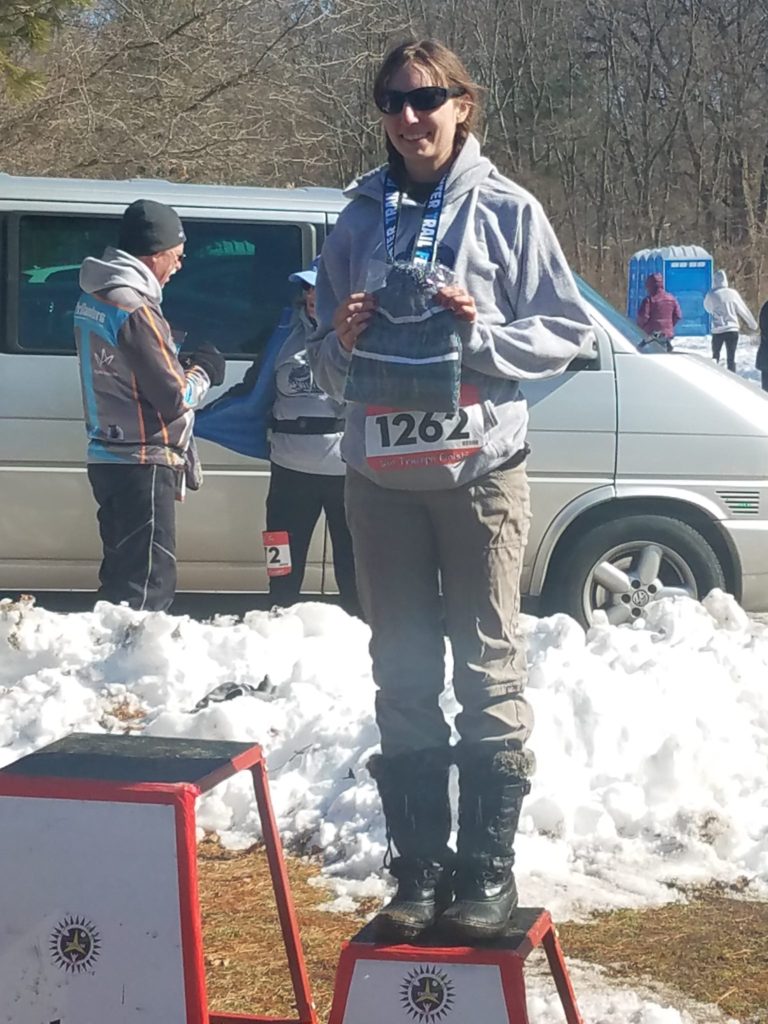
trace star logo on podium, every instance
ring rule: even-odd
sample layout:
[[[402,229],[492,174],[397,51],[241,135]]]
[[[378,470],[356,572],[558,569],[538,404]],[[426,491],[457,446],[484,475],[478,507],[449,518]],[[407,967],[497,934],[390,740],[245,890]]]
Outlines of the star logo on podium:
[[[401,1003],[411,1019],[419,1024],[425,1024],[441,1021],[447,1017],[453,1009],[454,999],[454,984],[445,971],[435,967],[418,966],[409,972],[401,986]]]
[[[100,936],[93,923],[82,917],[69,915],[58,923],[51,936],[50,945],[51,956],[56,965],[67,972],[76,973],[86,972],[92,968],[100,953]]]

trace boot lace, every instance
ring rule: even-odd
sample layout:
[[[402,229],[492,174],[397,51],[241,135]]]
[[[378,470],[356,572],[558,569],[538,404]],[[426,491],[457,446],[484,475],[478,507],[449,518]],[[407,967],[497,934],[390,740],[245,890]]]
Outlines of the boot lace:
[[[387,845],[385,851],[382,864],[386,871],[390,869],[394,859],[392,843],[392,837],[388,828],[386,834]]]

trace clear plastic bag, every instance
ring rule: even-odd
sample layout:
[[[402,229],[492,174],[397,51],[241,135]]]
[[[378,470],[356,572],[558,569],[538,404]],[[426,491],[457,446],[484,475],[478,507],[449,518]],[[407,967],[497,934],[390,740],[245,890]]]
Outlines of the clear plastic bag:
[[[406,261],[397,261],[391,262],[382,260],[371,260],[368,265],[365,284],[365,292],[374,293],[385,287],[387,282],[390,271],[394,268],[409,269],[416,272],[426,297],[432,297],[441,288],[456,284],[458,280],[455,270],[440,263],[435,263],[428,266],[418,266]]]
[[[453,271],[440,265],[418,266],[405,262],[387,264],[371,263],[365,288],[376,296],[377,308],[353,351],[345,389],[345,400],[400,409],[455,413],[458,409],[461,378],[461,344],[456,316],[434,301],[437,290],[455,282]]]

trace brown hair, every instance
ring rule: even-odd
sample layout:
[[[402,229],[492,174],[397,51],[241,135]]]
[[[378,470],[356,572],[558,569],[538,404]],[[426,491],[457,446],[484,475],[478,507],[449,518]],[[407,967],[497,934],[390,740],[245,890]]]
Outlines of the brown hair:
[[[463,89],[463,99],[470,107],[465,120],[457,125],[454,143],[454,157],[458,154],[478,120],[480,109],[480,90],[457,54],[439,42],[432,40],[408,40],[394,47],[384,59],[377,73],[373,88],[374,101],[380,103],[394,74],[405,65],[412,64],[425,72],[435,85],[446,87],[456,86]],[[403,159],[387,136],[386,143],[390,167],[400,178],[404,170]]]

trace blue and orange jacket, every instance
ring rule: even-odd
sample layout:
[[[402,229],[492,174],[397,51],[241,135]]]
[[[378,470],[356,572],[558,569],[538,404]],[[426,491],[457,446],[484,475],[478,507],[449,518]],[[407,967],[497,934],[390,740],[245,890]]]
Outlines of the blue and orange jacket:
[[[162,289],[149,268],[128,253],[109,247],[101,260],[87,257],[80,270],[81,295],[75,309],[74,326],[79,361],[88,443],[87,462],[144,463],[183,467],[193,430],[194,411],[211,387],[207,374],[196,365],[185,371],[179,362],[170,327],[161,312]]]

